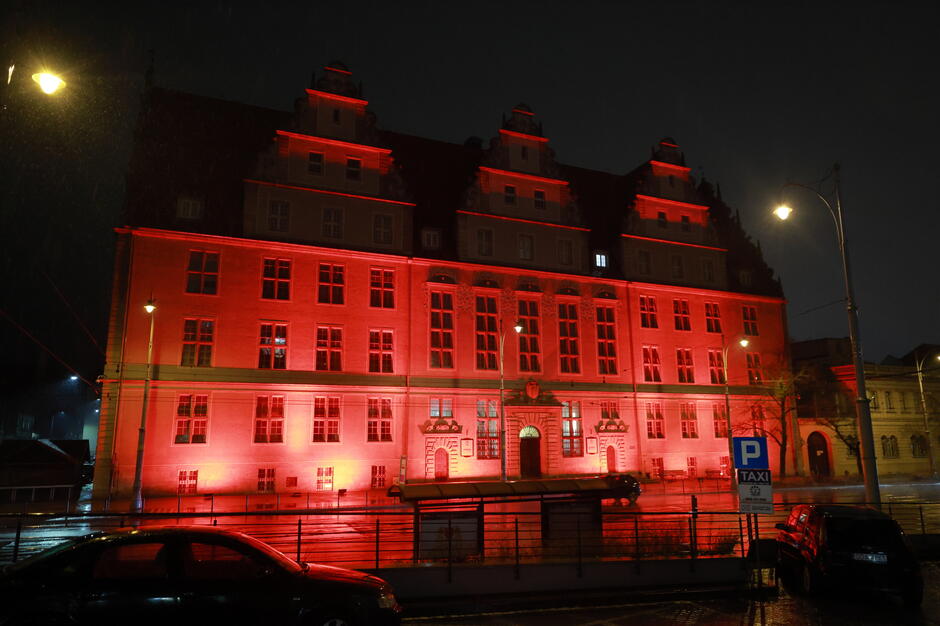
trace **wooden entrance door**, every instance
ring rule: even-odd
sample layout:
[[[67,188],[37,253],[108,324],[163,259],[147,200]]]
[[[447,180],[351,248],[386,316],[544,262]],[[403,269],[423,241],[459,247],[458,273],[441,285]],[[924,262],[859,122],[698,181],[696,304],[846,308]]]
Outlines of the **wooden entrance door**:
[[[831,471],[828,447],[825,436],[815,430],[807,439],[807,443],[810,469],[812,476],[820,478],[825,478],[831,476]]]
[[[447,450],[443,448],[438,448],[435,453],[434,464],[435,480],[441,481],[445,481],[449,479],[449,454]]]
[[[534,426],[526,426],[520,432],[520,473],[522,478],[536,478],[541,477],[540,438],[540,433]]]
[[[607,469],[608,473],[617,473],[617,465],[616,450],[614,446],[608,446],[606,450]]]

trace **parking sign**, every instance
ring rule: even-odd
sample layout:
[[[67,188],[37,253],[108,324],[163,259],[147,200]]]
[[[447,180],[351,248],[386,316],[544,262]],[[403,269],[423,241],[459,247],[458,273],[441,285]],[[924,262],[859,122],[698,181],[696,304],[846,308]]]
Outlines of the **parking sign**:
[[[737,469],[769,469],[769,460],[767,442],[766,437],[734,437],[732,441],[734,454],[734,464]]]

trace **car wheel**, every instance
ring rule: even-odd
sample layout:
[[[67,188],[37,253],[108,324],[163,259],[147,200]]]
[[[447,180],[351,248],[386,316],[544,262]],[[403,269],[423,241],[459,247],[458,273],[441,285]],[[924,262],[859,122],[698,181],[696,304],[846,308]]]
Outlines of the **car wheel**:
[[[801,590],[808,595],[814,594],[818,589],[818,576],[810,564],[803,564],[801,579]]]
[[[325,618],[316,620],[314,623],[320,626],[354,626],[355,622],[343,614],[336,614],[330,613]]]

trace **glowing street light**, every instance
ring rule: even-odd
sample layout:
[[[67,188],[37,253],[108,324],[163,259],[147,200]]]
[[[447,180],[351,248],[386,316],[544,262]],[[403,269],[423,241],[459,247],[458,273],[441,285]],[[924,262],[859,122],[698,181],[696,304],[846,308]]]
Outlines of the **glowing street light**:
[[[69,378],[70,381],[73,382],[77,381],[79,377],[76,375],[70,375]]]
[[[32,77],[33,81],[37,83],[42,92],[48,95],[52,95],[66,86],[66,82],[57,75],[44,71],[33,74]]]
[[[725,387],[725,415],[727,431],[728,446],[729,450],[728,465],[732,491],[734,491],[736,483],[736,477],[733,463],[734,455],[732,436],[732,424],[730,406],[730,387],[728,371],[728,354],[731,344],[724,344],[722,351],[722,359],[723,375]],[[737,343],[742,348],[747,348],[750,342],[747,338],[741,338]]]
[[[150,386],[152,375],[152,360],[155,312],[156,308],[155,300],[151,297],[143,307],[150,318],[146,374],[144,382],[143,395],[138,441],[133,488],[133,495],[132,512],[141,513],[143,508],[142,487],[142,468],[144,456],[145,435]]]
[[[781,203],[775,210],[774,208],[773,214],[779,219],[783,221],[788,219],[792,213],[793,209],[787,205]]]

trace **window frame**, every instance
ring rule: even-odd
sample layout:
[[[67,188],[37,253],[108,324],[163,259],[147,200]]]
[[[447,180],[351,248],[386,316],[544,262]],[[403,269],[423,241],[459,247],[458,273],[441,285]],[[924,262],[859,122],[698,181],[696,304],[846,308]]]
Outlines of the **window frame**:
[[[275,301],[290,302],[292,293],[293,259],[273,257],[262,257],[261,286],[261,299],[267,301]],[[270,285],[270,295],[265,295]],[[282,294],[282,287],[285,291]],[[286,278],[284,275],[286,270]]]
[[[184,293],[191,295],[219,295],[221,251],[215,250],[190,249],[185,272],[186,276],[186,283],[184,287]],[[215,271],[206,270],[210,256],[215,258]],[[201,261],[197,270],[192,267],[196,255],[201,255]],[[198,290],[190,290],[191,281],[198,276]],[[206,291],[207,283],[212,285],[211,291]]]
[[[263,320],[259,322],[258,349],[258,365],[257,369],[272,370],[289,370],[289,360],[290,330],[288,322],[269,320]],[[268,360],[269,365],[261,366],[263,350],[267,348],[271,350]],[[265,336],[264,331],[265,326],[271,326],[270,343],[264,343]],[[283,367],[276,367],[278,350],[283,350]],[[283,339],[283,343],[278,344],[279,337],[277,332],[279,328],[284,328]]]
[[[171,432],[172,436],[171,445],[175,446],[180,445],[190,446],[195,445],[208,445],[209,399],[209,393],[201,393],[189,392],[177,394],[172,428]],[[185,415],[181,414],[183,406],[183,398],[188,398],[186,406],[187,410]],[[180,435],[180,424],[186,423],[186,435]],[[197,413],[197,408],[201,406],[205,412],[201,415]],[[201,431],[202,441],[195,440]],[[180,439],[185,436],[185,441]]]
[[[572,300],[562,299],[557,301],[558,347],[559,373],[563,375],[581,375],[580,363],[581,359],[580,348],[580,313],[579,302]],[[571,311],[575,312],[574,317],[569,316]]]

